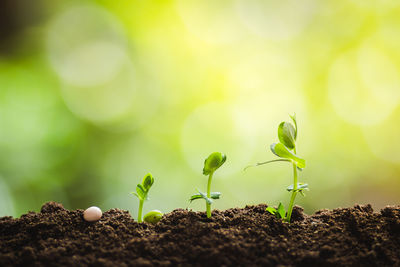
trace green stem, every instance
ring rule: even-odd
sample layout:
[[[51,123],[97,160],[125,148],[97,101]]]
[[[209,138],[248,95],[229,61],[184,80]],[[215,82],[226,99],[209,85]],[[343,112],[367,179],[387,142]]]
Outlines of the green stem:
[[[255,165],[258,166],[274,162],[284,161],[285,162],[290,162],[290,160],[286,159],[277,159],[268,161],[264,162],[258,163]]]
[[[139,200],[139,204],[138,217],[138,221],[139,223],[142,222],[142,213],[144,200]]]
[[[289,205],[288,209],[287,218],[286,216],[286,221],[290,223],[292,212],[294,204],[295,199],[297,194],[297,183],[298,185],[297,178],[297,167],[295,163],[293,163],[293,169],[294,181],[293,188]],[[294,147],[294,152],[296,155],[296,150]]]
[[[207,192],[207,198],[211,198],[211,183],[213,175],[213,172],[211,172],[208,179]],[[206,203],[206,206],[207,218],[210,218],[211,216],[211,203],[210,205],[207,201]]]

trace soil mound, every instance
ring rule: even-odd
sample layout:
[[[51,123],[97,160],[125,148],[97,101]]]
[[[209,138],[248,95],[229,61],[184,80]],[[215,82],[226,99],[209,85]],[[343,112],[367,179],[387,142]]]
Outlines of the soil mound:
[[[83,210],[66,211],[61,204],[50,202],[43,205],[40,213],[30,212],[18,218],[6,217],[0,218],[0,266],[169,266],[173,265],[188,266],[396,266],[400,266],[400,207],[388,207],[377,213],[373,211],[370,205],[331,210],[321,210],[310,216],[304,214],[301,208],[296,207],[292,216],[294,222],[290,224],[281,221],[265,211],[266,205],[249,206],[222,211],[214,210],[212,218],[207,219],[205,213],[178,209],[164,216],[157,225],[135,222],[127,211],[112,209],[104,213],[100,221],[92,223],[83,220]]]

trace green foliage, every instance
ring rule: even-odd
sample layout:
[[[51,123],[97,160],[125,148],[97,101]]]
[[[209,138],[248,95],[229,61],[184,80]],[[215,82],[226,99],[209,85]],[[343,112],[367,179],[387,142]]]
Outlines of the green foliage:
[[[305,166],[305,160],[292,153],[284,144],[280,143],[275,143],[271,144],[270,148],[273,153],[279,157],[284,158],[291,160],[300,168],[304,168]]]
[[[294,186],[293,184],[287,187],[287,191],[292,192],[290,191],[295,191],[300,193],[301,195],[305,196],[304,191],[305,190],[309,190],[308,188],[308,184],[304,183],[297,183],[297,189],[294,190]]]
[[[308,189],[308,184],[302,183],[298,183],[297,178],[297,170],[302,170],[306,165],[305,160],[296,154],[296,144],[298,131],[297,122],[295,114],[292,116],[290,116],[294,124],[294,125],[288,122],[280,122],[278,129],[278,138],[280,142],[271,144],[270,148],[273,153],[281,159],[270,160],[265,162],[258,163],[252,166],[258,166],[275,162],[281,161],[288,162],[292,163],[293,169],[293,184],[287,187],[287,191],[291,192],[291,196],[289,206],[286,214],[285,209],[282,203],[279,204],[278,209],[269,206],[266,210],[272,214],[289,222],[290,222],[291,216],[293,209],[295,198],[298,192],[304,196],[304,191]]]
[[[149,173],[143,178],[142,182],[143,188],[148,191],[151,187],[154,182],[154,180],[153,176]]]
[[[211,154],[210,154],[208,158],[205,160],[204,164],[203,173],[204,175],[208,175],[211,173],[215,172],[218,168],[222,166],[226,160],[226,156],[223,154],[219,152],[215,152]]]
[[[161,211],[157,210],[153,210],[144,215],[143,220],[146,222],[154,224],[158,223],[162,218],[163,214]]]
[[[199,189],[197,194],[192,195],[189,200],[191,202],[198,199],[204,199],[206,203],[206,213],[208,218],[212,217],[211,216],[211,205],[215,199],[219,199],[222,193],[218,192],[211,192],[211,183],[214,172],[223,165],[226,160],[226,156],[223,154],[219,152],[215,152],[211,154],[210,154],[204,162],[203,173],[205,175],[209,175],[207,187],[207,193],[203,193]]]
[[[211,195],[209,199],[206,194],[197,190],[200,192],[197,194],[192,195],[189,201],[192,202],[193,200],[202,199],[202,198],[206,200],[206,202],[210,203],[211,204],[213,202],[212,199],[219,199],[221,195],[221,193],[219,192],[212,192],[210,193]]]
[[[147,195],[149,190],[153,184],[154,183],[154,179],[151,173],[147,173],[149,174],[146,174],[142,181],[142,183],[137,185],[136,190],[136,192],[131,192],[140,200],[147,200]]]
[[[295,145],[295,139],[296,131],[294,127],[291,123],[285,122],[283,122],[279,125],[278,130],[278,137],[281,143],[285,145],[287,148],[294,149]]]
[[[145,200],[147,197],[146,191],[143,186],[142,184],[138,184],[136,188],[136,193],[133,192],[133,194],[139,198],[141,200]]]
[[[143,205],[144,201],[148,199],[148,193],[150,189],[154,182],[154,178],[151,173],[149,173],[144,176],[144,177],[141,184],[138,184],[136,188],[136,192],[132,192],[132,194],[136,196],[139,200],[138,220],[138,222],[142,222],[142,213]]]
[[[267,211],[274,215],[278,218],[281,219],[285,219],[286,215],[286,212],[283,204],[281,203],[280,202],[277,209],[276,209],[272,207],[267,207],[266,210]]]

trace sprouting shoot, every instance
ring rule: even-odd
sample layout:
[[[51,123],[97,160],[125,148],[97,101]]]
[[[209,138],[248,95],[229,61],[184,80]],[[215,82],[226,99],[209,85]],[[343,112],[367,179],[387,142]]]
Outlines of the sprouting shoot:
[[[211,218],[211,205],[215,199],[219,199],[222,193],[218,192],[211,192],[211,183],[213,176],[214,172],[223,165],[226,160],[226,156],[223,154],[219,152],[215,152],[211,154],[210,154],[208,158],[206,159],[204,163],[203,174],[207,176],[208,174],[207,193],[203,193],[199,189],[197,194],[192,195],[190,199],[190,202],[197,199],[204,199],[206,203],[206,210],[207,218]]]
[[[149,190],[153,184],[154,183],[154,179],[151,173],[149,173],[144,176],[144,177],[141,184],[138,184],[136,188],[136,192],[132,192],[139,200],[138,218],[138,222],[142,222],[142,213],[144,201],[148,199],[148,194]]]

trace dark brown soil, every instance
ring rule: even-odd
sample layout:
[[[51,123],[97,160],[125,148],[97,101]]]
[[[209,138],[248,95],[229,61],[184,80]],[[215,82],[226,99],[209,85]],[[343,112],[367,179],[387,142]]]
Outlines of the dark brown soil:
[[[184,266],[192,265],[203,266],[377,266],[400,266],[400,207],[388,207],[376,214],[369,205],[350,208],[318,211],[312,216],[303,215],[301,208],[295,207],[293,224],[284,223],[265,211],[266,205],[250,206],[222,211],[214,211],[212,219],[207,219],[204,213],[178,209],[166,215],[157,225],[135,222],[127,211],[113,209],[104,213],[100,221],[91,224],[83,220],[83,210],[68,211],[60,204],[50,202],[43,206],[40,213],[31,212],[16,219],[9,217],[0,218],[0,266],[169,266],[173,265]]]

